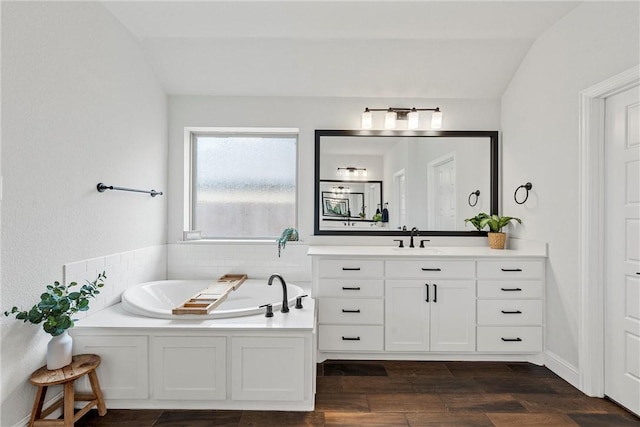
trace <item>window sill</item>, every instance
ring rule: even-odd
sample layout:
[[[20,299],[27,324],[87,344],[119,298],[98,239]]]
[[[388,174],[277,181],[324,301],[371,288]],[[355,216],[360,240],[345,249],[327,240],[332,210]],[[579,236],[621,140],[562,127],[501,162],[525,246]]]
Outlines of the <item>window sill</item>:
[[[272,239],[216,239],[184,240],[177,241],[176,243],[181,244],[211,245],[257,245],[276,245],[278,240],[274,238]],[[305,242],[301,241],[288,241],[287,245],[305,244]]]

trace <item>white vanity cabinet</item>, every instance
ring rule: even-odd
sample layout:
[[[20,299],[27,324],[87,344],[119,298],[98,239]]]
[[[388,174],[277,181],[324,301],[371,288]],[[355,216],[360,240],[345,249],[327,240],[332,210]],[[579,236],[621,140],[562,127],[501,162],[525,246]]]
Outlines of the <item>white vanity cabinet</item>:
[[[434,261],[403,261],[387,260],[386,264],[385,301],[385,351],[445,351],[449,352],[466,351],[475,351],[475,301],[476,297],[475,280],[475,263],[471,261],[452,261],[448,260]],[[456,277],[460,279],[449,279]]]
[[[478,264],[478,297],[477,301],[478,321],[477,335],[478,343],[478,351],[507,353],[516,352],[541,352],[543,347],[543,326],[544,264],[542,260],[480,260]]]
[[[345,259],[321,259],[314,266],[317,278],[317,297],[321,299],[318,309],[318,350],[323,351],[383,351],[384,301],[384,262],[380,260]]]
[[[546,246],[533,250],[492,250],[486,247],[448,248],[426,251],[385,247],[312,246],[308,252],[313,258],[313,294],[318,306],[318,342],[319,360],[333,357],[373,359],[378,358],[432,360],[518,360],[542,363],[544,314],[544,269]]]

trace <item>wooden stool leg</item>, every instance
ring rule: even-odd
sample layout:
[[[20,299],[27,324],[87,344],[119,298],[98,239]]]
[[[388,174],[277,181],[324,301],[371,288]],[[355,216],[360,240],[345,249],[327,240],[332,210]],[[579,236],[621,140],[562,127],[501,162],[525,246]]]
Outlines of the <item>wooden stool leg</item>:
[[[106,415],[107,411],[102,392],[100,387],[98,378],[95,369],[88,374],[93,393],[96,396],[97,402],[98,415],[102,416]]]
[[[32,411],[29,423],[29,427],[33,427],[35,420],[39,419],[41,415],[44,402],[46,394],[48,387],[46,386],[38,386]]]
[[[74,409],[75,403],[74,392],[74,388],[73,381],[70,381],[64,384],[64,404],[63,409],[64,423],[64,427],[74,427]]]

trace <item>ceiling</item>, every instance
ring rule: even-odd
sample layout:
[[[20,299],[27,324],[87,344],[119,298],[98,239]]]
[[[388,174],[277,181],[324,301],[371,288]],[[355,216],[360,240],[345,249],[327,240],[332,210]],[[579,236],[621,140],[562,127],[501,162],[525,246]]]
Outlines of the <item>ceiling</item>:
[[[234,96],[320,96],[345,97],[459,98],[495,99],[500,97],[534,40],[580,3],[575,1],[438,1],[420,0],[344,1],[336,0],[242,1],[150,1],[102,1],[103,5],[137,38],[148,60],[166,91],[171,94]]]

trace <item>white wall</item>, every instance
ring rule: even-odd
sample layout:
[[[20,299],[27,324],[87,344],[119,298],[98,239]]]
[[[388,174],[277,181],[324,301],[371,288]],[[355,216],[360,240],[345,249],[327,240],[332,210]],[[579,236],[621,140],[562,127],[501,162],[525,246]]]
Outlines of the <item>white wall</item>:
[[[423,106],[439,106],[444,113],[443,129],[470,130],[499,130],[500,109],[498,100],[468,100],[464,99],[448,100],[394,99],[352,98],[240,97],[172,96],[169,99],[169,189],[168,193],[169,209],[169,243],[181,240],[183,228],[184,172],[184,127],[277,127],[300,128],[298,154],[299,158],[298,225],[301,239],[308,243],[332,243],[349,242],[356,244],[378,240],[389,243],[389,237],[361,239],[313,236],[314,184],[314,129],[359,129],[361,113],[365,107],[384,108],[390,105]]]
[[[578,100],[580,91],[639,63],[639,2],[584,2],[547,31],[534,43],[502,97],[502,120],[503,210],[505,214],[523,218],[523,226],[517,228],[514,234],[520,237],[549,242],[549,259],[547,267],[547,350],[564,363],[578,369],[578,323],[580,295],[578,277],[579,245],[578,236],[579,195],[578,168]],[[533,190],[525,205],[517,205],[512,197],[516,187],[529,181],[533,183]]]
[[[112,191],[100,194],[95,189],[100,180],[110,185],[167,191],[167,100],[132,36],[98,2],[2,2],[2,162],[3,186],[2,219],[1,310],[16,306],[28,308],[37,301],[46,284],[62,279],[63,263],[166,243],[166,198]],[[30,413],[35,390],[27,381],[30,373],[43,364],[48,338],[41,327],[23,323],[2,316],[2,367],[1,426],[13,425]]]

